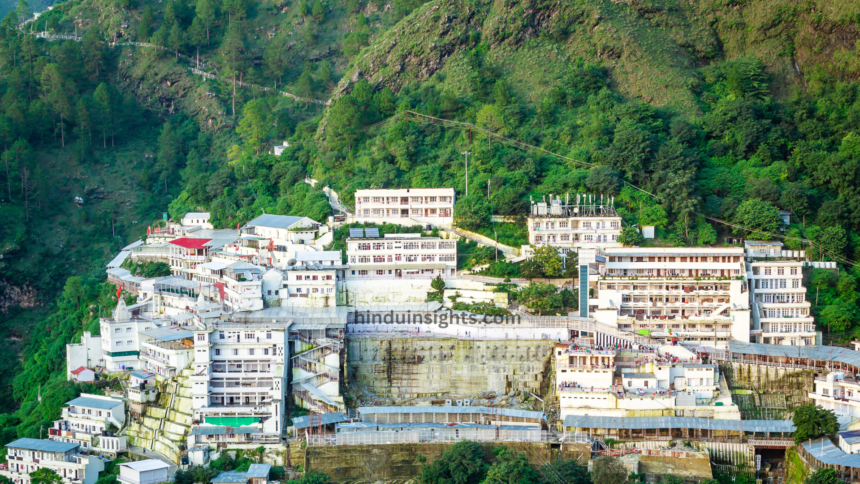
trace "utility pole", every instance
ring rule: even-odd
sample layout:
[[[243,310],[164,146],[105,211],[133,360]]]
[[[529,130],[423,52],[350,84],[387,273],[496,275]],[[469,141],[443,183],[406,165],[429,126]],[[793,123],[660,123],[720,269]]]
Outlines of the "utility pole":
[[[465,156],[465,169],[466,177],[465,175],[466,187],[466,197],[468,197],[468,157],[471,153],[472,152],[465,151],[460,154],[466,155]]]
[[[497,232],[494,228],[495,244],[495,262],[498,262],[498,245]]]

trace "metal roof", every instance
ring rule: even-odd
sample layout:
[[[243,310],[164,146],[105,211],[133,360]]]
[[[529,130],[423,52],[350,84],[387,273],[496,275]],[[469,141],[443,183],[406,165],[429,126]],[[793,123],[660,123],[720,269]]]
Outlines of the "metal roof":
[[[169,468],[168,464],[159,460],[153,459],[124,463],[120,464],[121,466],[125,466],[136,471],[140,472],[160,469],[164,469]]]
[[[272,466],[269,464],[251,464],[245,475],[249,478],[268,478]]]
[[[292,226],[306,218],[306,217],[276,215],[267,214],[258,217],[247,223],[247,226],[258,226],[271,228],[288,229],[292,227]]]
[[[615,417],[580,415],[569,415],[564,420],[564,427],[612,429],[661,429],[684,428],[712,430],[722,430],[752,432],[782,432],[791,433],[796,429],[790,420],[737,420],[688,417]]]
[[[227,264],[225,264],[220,262],[216,262],[212,261],[214,262],[209,262],[202,264],[197,265],[197,268],[202,268],[214,270],[221,270],[227,267]]]
[[[325,425],[335,423],[343,422],[347,421],[346,415],[345,417],[343,413],[338,412],[334,413],[328,413],[314,416],[314,425],[320,424]],[[296,429],[301,429],[310,427],[310,416],[300,416],[292,419],[293,425]]]
[[[849,445],[860,443],[860,430],[853,430],[840,432],[837,434]]]
[[[469,414],[479,413],[482,414],[494,414],[504,416],[538,419],[543,419],[543,413],[534,411],[519,410],[503,408],[475,406],[403,406],[399,407],[361,407],[358,409],[360,414],[364,415],[377,414],[407,414],[430,413]]]
[[[528,425],[524,426],[514,425],[503,425],[499,426],[471,423],[417,423],[413,422],[393,423],[355,422],[353,423],[337,424],[335,429],[369,429],[373,430],[390,429],[418,429],[422,428],[457,429],[471,428],[474,429],[492,429],[499,428],[503,430],[514,430],[541,431],[540,425]]]
[[[234,434],[254,434],[261,433],[260,428],[249,426],[230,427],[222,426],[195,426],[190,430],[190,435],[225,435],[229,433]]]
[[[5,445],[6,447],[45,452],[64,453],[77,448],[81,446],[79,443],[61,442],[45,439],[21,438]]]
[[[838,465],[842,466],[860,468],[860,454],[847,454],[836,446],[826,436],[811,442],[808,441],[802,444],[803,448],[813,457],[825,464]]]
[[[228,472],[222,472],[216,477],[211,480],[212,483],[243,483],[247,482],[247,475],[243,472],[230,471]]]
[[[145,244],[146,243],[142,240],[138,240],[134,242],[121,249],[123,251],[130,251],[135,248],[139,247]]]
[[[131,376],[141,379],[147,379],[151,378],[155,376],[155,374],[151,372],[143,370],[136,370],[131,373]]]
[[[341,262],[341,251],[300,251],[295,253],[295,259],[300,262],[305,261],[334,261]]]
[[[131,254],[131,251],[121,251],[118,255],[113,258],[107,265],[108,268],[116,268],[120,267]]]
[[[209,219],[210,217],[210,212],[188,212],[181,218],[200,218]]]
[[[193,337],[193,333],[191,331],[183,330],[176,328],[169,329],[163,328],[155,328],[147,331],[141,332],[144,336],[153,338],[162,341],[173,341]]]
[[[82,396],[65,403],[66,405],[73,406],[78,406],[88,408],[107,410],[123,405],[123,401],[119,400]]]
[[[832,361],[860,368],[860,352],[844,348],[814,345],[802,346],[774,345],[755,343],[745,343],[729,340],[729,351],[733,353],[754,355],[776,357],[810,359],[822,361]]]
[[[656,376],[652,373],[622,373],[622,378],[639,379],[647,379],[656,378]]]

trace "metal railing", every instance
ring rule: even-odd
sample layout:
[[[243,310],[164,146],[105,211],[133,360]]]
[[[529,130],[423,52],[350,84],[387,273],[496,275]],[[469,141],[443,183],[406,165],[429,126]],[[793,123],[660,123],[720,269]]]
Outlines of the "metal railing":
[[[469,440],[479,442],[554,442],[559,440],[547,431],[537,430],[469,429],[465,428],[458,429],[431,429],[396,431],[344,432],[336,434],[309,435],[306,443],[310,446],[361,445],[377,445],[409,443],[458,442],[464,440]],[[574,436],[568,442],[588,442],[581,437]]]

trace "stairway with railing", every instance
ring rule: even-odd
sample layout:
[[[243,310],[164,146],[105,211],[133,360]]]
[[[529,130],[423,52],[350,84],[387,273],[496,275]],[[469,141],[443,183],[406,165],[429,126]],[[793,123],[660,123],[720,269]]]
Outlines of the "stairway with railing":
[[[161,386],[162,390],[158,398],[157,405],[149,406],[139,421],[132,421],[126,431],[130,445],[156,452],[178,464],[182,446],[190,430],[192,418],[191,409],[191,385],[189,379],[193,372],[190,368],[186,368],[176,377],[162,382]]]
[[[340,354],[344,346],[341,340],[330,338],[312,338],[302,335],[295,335],[294,339],[297,349],[296,354],[291,359],[291,364],[294,375],[292,385],[292,391],[296,404],[316,412],[323,413],[343,411],[344,407],[339,394],[340,373],[339,362],[337,367],[333,365],[330,356]]]

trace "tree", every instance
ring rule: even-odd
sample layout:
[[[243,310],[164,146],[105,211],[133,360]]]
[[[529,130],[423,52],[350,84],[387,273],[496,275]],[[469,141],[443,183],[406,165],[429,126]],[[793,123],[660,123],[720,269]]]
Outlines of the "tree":
[[[835,469],[826,467],[823,467],[816,470],[804,480],[804,484],[842,484]]]
[[[646,167],[648,159],[651,155],[651,146],[650,135],[644,130],[634,127],[620,128],[616,133],[611,146],[601,153],[601,157],[605,162],[626,175],[629,179],[633,179],[634,174],[642,173]]]
[[[68,94],[69,88],[67,83],[60,72],[57,64],[47,64],[42,72],[41,83],[44,91],[45,103],[52,107],[55,116],[59,116],[59,126],[61,134],[61,146],[65,147],[64,129],[66,120],[71,117],[72,109]]]
[[[590,170],[585,181],[586,187],[590,190],[597,193],[609,195],[616,195],[619,193],[620,181],[618,173],[608,166],[598,166]]]
[[[697,244],[701,246],[707,246],[716,243],[717,237],[717,233],[711,224],[705,222],[699,223],[697,234]]]
[[[551,311],[562,307],[562,298],[553,284],[545,283],[531,283],[522,289],[519,295],[519,300],[527,307],[536,310],[541,314],[547,311]]]
[[[82,41],[82,46],[86,61],[86,65],[90,71],[94,73],[94,77],[98,78],[101,65],[103,61],[103,55],[104,43],[97,28],[93,26],[88,29],[84,35]]]
[[[264,146],[265,139],[272,124],[272,114],[267,104],[263,99],[249,101],[242,110],[242,117],[236,130],[245,142],[246,149],[253,151],[256,154],[260,154]]]
[[[312,77],[310,63],[305,63],[303,71],[300,75],[296,82],[296,92],[302,96],[310,98],[313,94],[313,79]]]
[[[808,212],[808,199],[802,184],[798,183],[790,183],[784,189],[780,197],[780,203],[783,208],[787,208],[796,216],[805,216]]]
[[[628,247],[636,245],[641,243],[644,239],[639,231],[636,227],[631,226],[627,226],[622,228],[620,235],[618,237],[617,241],[623,245]]]
[[[199,50],[204,41],[208,43],[205,25],[203,23],[199,17],[195,17],[188,31],[188,42],[195,47],[196,53],[196,65],[199,69]]]
[[[476,121],[478,126],[484,128],[491,133],[505,134],[505,128],[504,120],[501,111],[494,105],[488,104],[483,106],[477,115]],[[491,137],[488,135],[488,143],[491,147]]]
[[[215,18],[214,8],[210,0],[198,0],[196,6],[196,17],[199,18],[205,29],[206,35],[207,46],[210,45],[210,27]]]
[[[444,292],[446,285],[445,281],[442,279],[441,275],[437,275],[437,277],[431,280],[431,288],[440,294]]]
[[[853,309],[857,306],[845,304],[832,304],[826,306],[822,311],[820,315],[820,319],[827,324],[828,332],[842,332],[848,330],[851,326],[854,319]]]
[[[287,484],[331,484],[332,482],[330,477],[325,473],[317,471],[307,471],[304,476],[299,479],[287,481]]]
[[[482,448],[478,443],[470,441],[460,441],[442,453],[441,457],[430,464],[422,466],[420,479],[423,484],[479,484],[486,471],[486,465]]]
[[[500,483],[519,484],[538,484],[539,478],[537,474],[530,466],[525,454],[515,452],[504,447],[500,447],[493,450],[496,457],[496,462],[489,468],[483,483],[488,484]]]
[[[822,230],[814,231],[810,230],[811,237],[819,246],[819,258],[826,256],[831,260],[840,258],[848,243],[846,231],[840,226],[831,226]]]
[[[669,224],[667,215],[664,209],[659,205],[649,205],[641,209],[639,213],[639,225],[643,227],[646,226],[653,226],[659,228],[664,228]]]
[[[554,460],[547,464],[543,465],[541,474],[546,475],[554,475],[562,482],[572,484],[592,484],[591,477],[586,466],[581,465],[575,460],[570,459],[566,460]]]
[[[365,31],[359,31],[357,32],[353,32],[348,35],[344,41],[343,46],[343,51],[347,56],[352,57],[359,53],[361,49],[369,44],[369,34]]]
[[[113,103],[110,89],[106,83],[100,83],[93,94],[93,98],[97,112],[97,124],[103,132],[103,146],[106,150],[106,131],[110,128],[112,135],[112,147],[114,146],[113,127],[115,121],[113,113]]]
[[[150,36],[150,27],[154,21],[154,16],[150,5],[148,3],[144,8],[141,20],[138,26],[137,34],[138,36],[138,41],[143,42],[147,42]]]
[[[20,169],[21,189],[21,193],[25,208],[26,220],[29,220],[29,213],[30,203],[37,197],[36,183],[28,167],[24,167]]]
[[[29,474],[31,484],[62,484],[63,480],[56,472],[48,468],[41,468]]]
[[[745,200],[737,209],[733,219],[734,223],[741,226],[733,229],[734,233],[739,235],[743,235],[751,240],[770,240],[771,236],[782,224],[782,220],[778,211],[770,202],[764,201],[758,198]]]
[[[454,225],[467,230],[474,230],[490,224],[491,214],[491,208],[486,198],[478,195],[468,195],[470,196],[457,199],[454,211]]]
[[[543,275],[547,277],[556,277],[561,274],[563,263],[562,259],[558,251],[555,247],[548,245],[543,245],[536,248],[532,247],[532,259],[534,260],[540,265]]]
[[[832,410],[827,410],[812,403],[798,407],[795,411],[792,420],[796,428],[794,435],[794,440],[796,444],[818,437],[822,435],[832,434],[838,431],[839,427],[836,415]]]
[[[167,47],[175,51],[175,56],[178,60],[178,50],[181,49],[184,42],[184,35],[182,30],[179,26],[179,22],[174,22],[170,30],[167,40]]]
[[[241,74],[245,66],[245,48],[243,35],[239,27],[239,22],[232,22],[221,46],[221,54],[224,61],[225,69],[227,76],[232,78],[232,115],[235,119],[236,80]]]
[[[623,464],[618,460],[607,456],[602,456],[593,460],[591,481],[595,484],[622,484],[626,482],[627,478],[627,471]]]
[[[318,22],[322,22],[325,15],[325,11],[323,6],[320,0],[316,0],[312,9],[312,15],[316,20]]]

